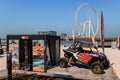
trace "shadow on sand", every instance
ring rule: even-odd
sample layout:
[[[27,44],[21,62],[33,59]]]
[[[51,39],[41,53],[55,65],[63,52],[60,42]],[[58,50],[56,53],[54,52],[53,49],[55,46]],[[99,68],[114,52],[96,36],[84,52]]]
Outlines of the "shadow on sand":
[[[75,66],[79,68],[84,68],[90,70],[92,69],[88,66],[81,64],[75,64],[77,65],[72,65],[67,67]],[[104,71],[100,74],[97,75],[99,75],[107,73]],[[104,69],[107,70],[109,68]]]
[[[89,79],[77,79],[77,78],[75,78],[71,75],[54,74],[54,78],[63,78],[63,80],[89,80]],[[62,79],[61,79],[62,80]]]

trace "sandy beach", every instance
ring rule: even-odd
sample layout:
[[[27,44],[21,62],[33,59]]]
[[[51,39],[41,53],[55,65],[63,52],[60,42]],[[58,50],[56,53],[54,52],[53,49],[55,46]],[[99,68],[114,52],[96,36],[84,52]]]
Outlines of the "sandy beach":
[[[120,59],[119,56],[120,58],[119,52],[120,54],[120,49],[119,51],[116,47],[115,49],[109,48],[105,48],[105,53],[110,61],[111,67],[107,70],[105,70],[105,74],[101,76],[107,77],[105,78],[106,79],[104,80],[109,79],[109,77],[116,77],[114,78],[118,77],[119,79],[116,80],[119,80],[120,79],[120,66],[119,68],[120,63]],[[74,66],[67,69],[60,68],[59,66],[56,67],[49,70],[48,69],[48,73],[53,74],[67,74],[75,76],[73,77],[78,77],[78,76],[82,78],[85,78],[86,76],[86,74],[88,74],[87,78],[90,78],[88,77],[92,78],[94,75],[91,71],[83,68],[79,68]],[[0,71],[7,69],[6,68],[6,54],[2,54],[4,55],[0,55]],[[60,56],[63,57],[64,55],[63,49],[69,48],[67,47],[61,46],[61,52]],[[100,47],[99,50],[100,51],[102,52],[102,50]],[[113,80],[115,79],[110,79]],[[0,73],[1,75],[1,71]]]
[[[120,66],[119,68],[120,64],[120,50],[119,50],[116,48],[105,48],[105,53],[109,60],[110,60],[110,64],[114,71],[117,77],[120,79]],[[65,56],[62,54],[64,54],[63,49],[67,49],[68,47],[61,46],[61,52],[60,56],[63,57]],[[102,52],[102,48],[98,48],[99,51]]]
[[[2,54],[1,56],[0,54],[0,70],[6,69],[6,54]]]

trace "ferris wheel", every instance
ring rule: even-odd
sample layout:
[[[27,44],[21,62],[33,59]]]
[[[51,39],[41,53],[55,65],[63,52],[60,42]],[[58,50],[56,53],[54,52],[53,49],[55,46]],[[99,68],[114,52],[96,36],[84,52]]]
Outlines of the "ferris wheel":
[[[95,8],[90,5],[86,3],[83,4],[81,4],[77,9],[75,13],[74,20],[74,22],[75,26],[73,32],[74,30],[74,34],[76,33],[78,37],[95,37],[97,35],[99,28],[99,21],[97,13],[95,9],[93,9]],[[85,6],[89,8],[95,15],[96,16],[94,16],[96,21],[96,25],[93,25],[91,19],[87,18],[89,19],[84,19],[86,20],[82,22],[78,22],[78,15],[80,11],[81,8],[85,7]],[[93,26],[94,26],[94,27],[93,28]],[[74,35],[74,36],[75,36],[76,35]]]

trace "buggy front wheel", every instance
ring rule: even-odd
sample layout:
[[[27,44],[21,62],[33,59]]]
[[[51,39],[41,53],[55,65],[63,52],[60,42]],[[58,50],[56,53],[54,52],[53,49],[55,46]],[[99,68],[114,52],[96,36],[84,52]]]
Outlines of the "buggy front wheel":
[[[95,74],[102,74],[103,72],[103,65],[102,64],[98,62],[95,62],[91,64],[91,71]]]

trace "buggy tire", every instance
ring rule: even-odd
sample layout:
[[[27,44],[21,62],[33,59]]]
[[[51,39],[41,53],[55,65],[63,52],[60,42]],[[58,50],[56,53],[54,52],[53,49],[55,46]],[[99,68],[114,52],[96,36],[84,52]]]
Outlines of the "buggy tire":
[[[59,66],[62,68],[66,68],[68,66],[68,62],[65,58],[61,58],[59,61]]]
[[[97,62],[93,62],[90,67],[92,72],[95,74],[102,74],[103,72],[103,65],[101,63]]]

